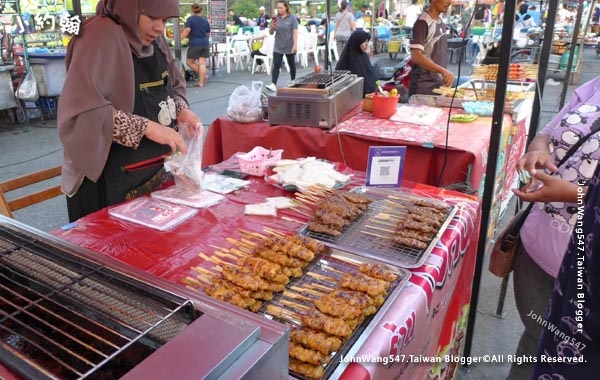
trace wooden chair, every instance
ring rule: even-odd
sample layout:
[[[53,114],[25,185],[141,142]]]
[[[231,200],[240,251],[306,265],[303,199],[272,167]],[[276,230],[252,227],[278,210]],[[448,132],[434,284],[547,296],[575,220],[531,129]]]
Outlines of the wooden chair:
[[[0,213],[12,218],[14,211],[36,204],[63,194],[59,185],[52,186],[23,196],[8,200],[5,195],[6,193],[32,185],[61,175],[61,166],[54,167],[42,170],[15,178],[0,182]]]

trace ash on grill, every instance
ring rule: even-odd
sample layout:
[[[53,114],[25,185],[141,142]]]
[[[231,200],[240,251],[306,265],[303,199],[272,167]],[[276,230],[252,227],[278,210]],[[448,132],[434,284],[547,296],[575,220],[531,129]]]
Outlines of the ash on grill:
[[[0,346],[0,360],[25,378],[48,379],[114,379],[122,376],[180,332],[201,314],[193,308],[191,301],[170,294],[164,294],[100,265],[67,254],[61,250],[34,238],[0,226]]]

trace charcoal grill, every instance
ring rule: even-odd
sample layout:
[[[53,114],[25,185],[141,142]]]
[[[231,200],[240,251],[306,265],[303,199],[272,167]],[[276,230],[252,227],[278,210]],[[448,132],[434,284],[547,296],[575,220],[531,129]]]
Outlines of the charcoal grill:
[[[363,78],[357,76],[347,71],[334,71],[330,73],[311,73],[290,83],[287,87],[278,88],[276,95],[269,97],[268,115],[270,124],[284,124],[298,126],[310,126],[328,129],[334,126],[346,113],[359,104],[362,99]]]
[[[287,330],[284,326],[239,310],[126,266],[106,257],[102,257],[0,216],[0,363],[25,379],[139,379],[175,378],[180,379],[287,378]],[[4,370],[0,365],[0,379]]]
[[[390,219],[390,223],[378,224],[376,215],[392,213],[397,216],[403,215],[406,211],[402,209],[395,209],[387,200],[389,196],[400,195],[415,199],[420,197],[403,193],[399,190],[369,187],[356,187],[352,191],[364,194],[374,200],[365,211],[351,223],[343,228],[340,236],[333,236],[326,234],[309,231],[307,225],[301,227],[298,233],[321,241],[332,247],[406,268],[413,268],[420,267],[424,263],[451,221],[457,210],[456,206],[450,206],[446,215],[446,219],[440,227],[425,249],[420,249],[394,244],[391,239],[396,219]]]

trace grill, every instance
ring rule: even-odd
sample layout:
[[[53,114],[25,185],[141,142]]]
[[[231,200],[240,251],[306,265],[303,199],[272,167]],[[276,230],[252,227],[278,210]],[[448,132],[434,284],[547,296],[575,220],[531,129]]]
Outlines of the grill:
[[[363,79],[346,71],[335,71],[331,74],[321,73],[311,73],[290,83],[288,87],[278,88],[276,96],[269,97],[268,115],[270,124],[281,124],[318,127],[327,129],[333,126],[349,111],[360,103],[362,96]]]
[[[84,250],[0,216],[0,376],[15,374],[25,379],[148,379],[175,378],[182,380],[203,378],[218,379],[244,378],[249,379],[287,379],[287,330],[284,326],[261,317],[252,318],[229,306],[93,253]]]
[[[348,80],[351,71],[341,70],[337,70],[333,71],[331,75],[326,73],[310,73],[303,77],[296,80],[291,83],[288,87],[293,89],[302,88],[310,88],[327,89],[331,89],[343,82]],[[287,89],[281,89],[285,92]]]
[[[15,370],[25,376],[39,379],[116,378],[121,376],[142,360],[179,333],[191,322],[199,316],[189,300],[175,297],[143,292],[128,280],[101,266],[60,255],[55,249],[26,236],[1,227],[0,232],[0,313],[0,357],[7,363],[19,363]]]
[[[418,249],[393,243],[391,239],[393,234],[395,219],[385,220],[379,216],[388,215],[393,212],[395,216],[401,216],[407,213],[400,208],[395,208],[389,201],[389,197],[404,194],[397,190],[361,187],[351,190],[363,193],[375,200],[365,211],[350,224],[343,228],[340,236],[333,236],[308,230],[307,226],[303,226],[300,230],[300,234],[311,237],[324,242],[330,246],[360,255],[369,257],[406,268],[414,268],[422,265],[445,230],[456,212],[456,206],[449,208],[445,221],[425,249]],[[395,203],[407,205],[408,202],[395,199]],[[412,199],[420,198],[412,195],[405,195]]]

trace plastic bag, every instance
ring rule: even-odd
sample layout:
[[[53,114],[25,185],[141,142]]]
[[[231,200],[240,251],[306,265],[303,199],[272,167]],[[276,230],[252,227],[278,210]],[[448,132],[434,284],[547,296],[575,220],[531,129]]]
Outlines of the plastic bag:
[[[202,164],[203,132],[203,128],[202,124],[191,126],[186,123],[180,123],[178,126],[179,132],[186,143],[188,149],[186,154],[176,153],[166,160],[164,165],[166,171],[172,173],[177,187],[186,191],[197,191],[201,189],[203,180],[204,173],[201,168]]]
[[[26,75],[24,79],[19,86],[16,92],[16,97],[20,99],[25,101],[34,102],[38,100],[39,96],[37,87],[37,83],[33,74],[33,70],[29,70]]]
[[[263,83],[260,81],[253,81],[251,89],[243,85],[237,87],[230,96],[227,111],[227,116],[236,121],[246,123],[255,122],[262,119],[262,109],[261,96]]]

